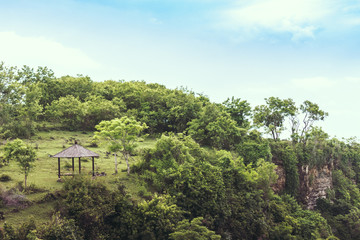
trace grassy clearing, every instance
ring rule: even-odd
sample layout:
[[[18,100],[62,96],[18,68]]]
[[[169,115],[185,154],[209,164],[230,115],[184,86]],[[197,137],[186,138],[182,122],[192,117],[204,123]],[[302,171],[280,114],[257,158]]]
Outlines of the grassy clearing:
[[[132,196],[137,199],[139,184],[133,176],[127,176],[126,171],[126,162],[120,157],[118,157],[118,167],[119,173],[113,176],[114,170],[114,157],[110,154],[106,155],[106,145],[101,143],[99,147],[90,147],[93,133],[87,132],[51,131],[49,132],[40,132],[29,140],[27,142],[36,148],[38,158],[35,167],[28,177],[28,185],[44,190],[46,192],[26,195],[27,199],[33,202],[37,202],[48,192],[59,190],[62,188],[63,183],[57,181],[58,179],[57,175],[58,171],[57,159],[49,157],[75,144],[75,140],[81,145],[99,154],[100,158],[95,158],[95,170],[100,173],[105,172],[107,176],[97,177],[95,181],[100,181],[106,184],[111,188],[116,188],[119,184],[123,184]],[[16,224],[26,221],[32,217],[39,222],[43,222],[48,221],[50,215],[53,207],[52,203],[44,203],[40,204],[35,204],[18,212],[11,212],[13,209],[8,209],[0,208],[0,211],[6,212],[6,222]],[[5,182],[0,182],[0,187],[5,191],[13,188],[24,181],[24,176],[20,171],[17,163],[12,162],[7,166],[3,166],[0,170],[0,176],[4,174],[11,177],[11,181]],[[81,174],[91,177],[92,167],[92,163],[91,159],[82,158],[81,167]],[[72,173],[71,165],[72,159],[61,159],[61,173]],[[138,149],[146,148],[150,148],[155,145],[156,139],[147,139],[138,144]],[[75,159],[75,172],[77,175],[79,170],[78,159]],[[134,156],[132,161],[137,161],[138,157]],[[0,146],[0,154],[1,156],[3,146]],[[64,176],[61,178],[71,178],[71,176]],[[1,226],[4,221],[0,221]]]
[[[90,147],[90,143],[92,138],[92,133],[84,132],[52,131],[50,132],[41,132],[28,141],[34,148],[37,148],[37,159],[35,167],[28,177],[28,183],[47,190],[57,190],[61,188],[62,184],[57,182],[57,174],[58,170],[57,159],[49,157],[73,145],[75,140],[77,140],[79,144],[99,154],[100,158],[95,158],[95,170],[98,172],[104,172],[108,175],[103,178],[109,178],[109,183],[113,180],[112,174],[114,173],[114,158],[112,154],[106,155],[106,146],[102,144],[98,147]],[[22,182],[24,180],[24,176],[20,171],[18,166],[14,161],[7,166],[0,168],[0,175],[4,174],[9,175],[12,179],[12,181],[0,183],[7,189],[15,186],[18,182]],[[82,169],[81,170],[82,174],[91,174],[92,168],[91,159],[82,158],[81,165]],[[61,159],[61,173],[71,173],[71,159]],[[155,144],[156,139],[146,139],[146,140],[138,144],[138,149],[145,148],[152,148]],[[126,168],[126,163],[120,156],[118,157],[119,163],[118,168],[120,172],[117,177],[123,178],[127,175],[120,171]],[[78,159],[75,159],[75,173],[77,174],[79,170]],[[136,161],[139,159],[136,156],[132,158]]]

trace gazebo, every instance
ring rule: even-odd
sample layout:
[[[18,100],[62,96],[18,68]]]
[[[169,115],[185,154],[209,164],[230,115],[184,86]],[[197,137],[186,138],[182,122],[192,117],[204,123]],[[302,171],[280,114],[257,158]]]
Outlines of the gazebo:
[[[91,157],[92,159],[92,172],[93,176],[95,176],[94,163],[94,158],[98,158],[99,156],[100,155],[87,149],[76,143],[72,146],[50,157],[57,158],[58,158],[58,175],[59,179],[61,177],[60,164],[60,159],[63,158],[71,158],[72,160],[72,170],[74,174],[74,158],[79,158],[79,173],[81,173],[81,157]]]

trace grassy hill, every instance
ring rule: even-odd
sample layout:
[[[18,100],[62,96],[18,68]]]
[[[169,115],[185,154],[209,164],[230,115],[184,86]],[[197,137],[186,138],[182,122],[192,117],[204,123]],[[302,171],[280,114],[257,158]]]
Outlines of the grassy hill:
[[[54,203],[49,196],[53,193],[62,188],[63,183],[58,181],[58,170],[57,159],[49,157],[73,145],[75,140],[81,145],[99,154],[100,158],[95,159],[95,170],[100,173],[104,172],[107,176],[98,176],[95,181],[100,181],[112,188],[115,183],[120,181],[132,195],[134,198],[138,198],[137,194],[139,189],[139,185],[134,177],[126,175],[126,165],[122,158],[119,156],[118,174],[114,176],[114,157],[106,153],[106,144],[101,144],[97,147],[91,147],[92,132],[49,131],[48,131],[46,132],[41,132],[27,141],[37,150],[37,159],[35,167],[28,177],[28,192],[21,192],[24,179],[24,175],[20,171],[17,163],[12,162],[8,165],[3,165],[0,169],[0,176],[8,176],[12,179],[9,181],[0,182],[0,189],[3,191],[12,191],[18,196],[25,196],[24,204],[18,206],[6,207],[0,208],[0,212],[4,213],[6,219],[0,220],[0,227],[5,222],[12,224],[21,224],[29,219],[33,218],[40,223],[48,221],[53,212]],[[92,164],[90,159],[81,158],[82,175],[92,178]],[[71,173],[71,159],[61,159],[61,173]],[[139,144],[137,149],[153,147],[155,143],[155,139],[147,139]],[[78,159],[75,159],[75,174],[78,174]],[[133,156],[133,162],[138,160],[138,156]],[[67,179],[72,178],[71,176],[63,176],[62,179]],[[0,148],[2,150],[3,144]]]

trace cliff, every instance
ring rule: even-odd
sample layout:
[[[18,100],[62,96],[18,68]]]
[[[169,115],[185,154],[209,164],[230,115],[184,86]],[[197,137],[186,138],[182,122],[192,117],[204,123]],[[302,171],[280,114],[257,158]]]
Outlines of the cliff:
[[[317,199],[322,198],[326,198],[326,190],[332,188],[332,176],[333,164],[329,164],[321,167],[317,167],[315,166],[310,168],[309,165],[300,166],[298,167],[299,177],[299,193],[298,197],[300,201],[305,205],[307,209],[313,209],[316,207],[316,203]],[[276,171],[279,177],[278,178],[277,183],[271,186],[275,193],[280,193],[284,191],[285,187],[286,177],[286,173],[283,164],[279,161],[274,162],[277,166]]]

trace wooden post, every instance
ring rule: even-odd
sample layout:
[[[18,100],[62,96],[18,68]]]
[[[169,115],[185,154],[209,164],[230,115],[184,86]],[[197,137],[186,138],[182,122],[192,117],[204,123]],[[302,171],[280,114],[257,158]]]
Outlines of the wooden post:
[[[81,172],[81,158],[79,156],[79,175]]]
[[[59,180],[61,176],[60,173],[60,158],[58,158],[58,176]]]
[[[74,175],[74,156],[72,159],[72,171]]]
[[[93,176],[95,176],[94,165],[94,157],[92,157],[92,166]]]

